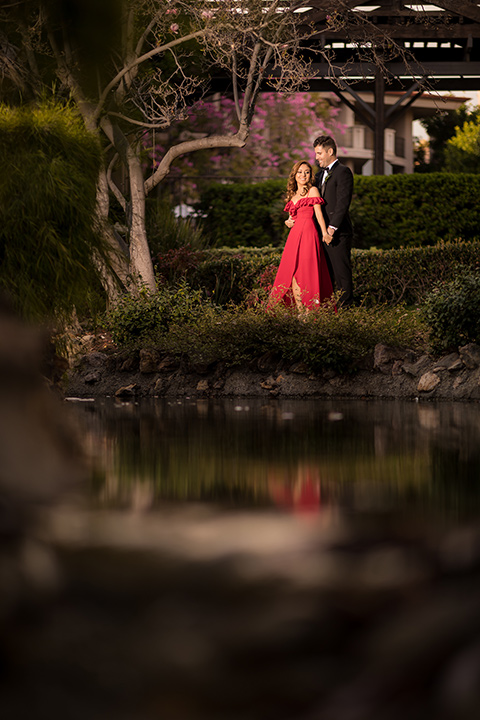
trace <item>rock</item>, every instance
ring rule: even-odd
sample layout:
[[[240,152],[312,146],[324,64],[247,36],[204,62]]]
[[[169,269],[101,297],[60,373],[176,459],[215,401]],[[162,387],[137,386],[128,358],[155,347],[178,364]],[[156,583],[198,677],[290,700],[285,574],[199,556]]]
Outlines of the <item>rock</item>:
[[[120,387],[115,393],[115,397],[121,398],[128,397],[132,397],[136,395],[138,389],[138,385],[136,383],[132,383],[132,384],[125,386]]]
[[[429,392],[436,388],[440,383],[440,378],[433,372],[429,371],[422,375],[419,381],[417,388],[419,392]]]
[[[81,365],[82,364],[84,368],[87,367],[99,368],[105,366],[107,361],[107,357],[104,353],[98,352],[90,352],[83,356]]]
[[[209,385],[208,380],[200,380],[196,386],[196,390],[199,392],[204,392],[208,391],[209,387]]]
[[[178,362],[175,358],[167,356],[159,362],[157,367],[158,371],[163,372],[167,372],[177,368],[178,366]]]
[[[474,343],[470,343],[466,345],[459,348],[460,357],[464,364],[468,369],[474,369],[480,365],[480,346]]]
[[[138,359],[134,356],[129,356],[121,363],[120,368],[120,372],[133,372],[137,370],[138,366]]]
[[[452,353],[447,355],[436,361],[432,371],[436,372],[444,370],[461,369],[463,366],[458,353]]]
[[[158,356],[156,351],[148,349],[141,349],[139,355],[139,369],[142,374],[149,374],[157,372],[158,368]]]
[[[276,380],[271,376],[269,376],[266,381],[261,382],[260,385],[263,388],[268,390],[272,390],[277,387],[278,384]]]
[[[306,374],[309,372],[308,368],[304,362],[298,362],[289,367],[289,371],[295,373],[302,374]]]
[[[427,355],[423,355],[414,363],[406,362],[401,366],[404,372],[415,377],[417,377],[423,373],[431,363],[431,359]]]
[[[403,361],[401,360],[395,360],[393,364],[391,374],[392,372],[392,376],[398,376],[402,374]]]
[[[460,371],[458,370],[463,370],[464,366],[464,365],[461,359],[459,357],[459,359],[455,361],[452,365],[447,368],[449,372]]]
[[[98,372],[90,372],[85,375],[84,380],[85,384],[93,384],[99,381],[100,380],[100,376]]]
[[[374,353],[374,368],[379,370],[384,373],[390,374],[391,370],[391,366],[395,360],[400,360],[404,361],[414,356],[411,351],[404,348],[395,347],[384,345],[379,343],[375,346]]]
[[[152,389],[152,394],[156,396],[161,395],[163,394],[164,388],[164,383],[165,385],[163,378],[158,378],[155,382]]]

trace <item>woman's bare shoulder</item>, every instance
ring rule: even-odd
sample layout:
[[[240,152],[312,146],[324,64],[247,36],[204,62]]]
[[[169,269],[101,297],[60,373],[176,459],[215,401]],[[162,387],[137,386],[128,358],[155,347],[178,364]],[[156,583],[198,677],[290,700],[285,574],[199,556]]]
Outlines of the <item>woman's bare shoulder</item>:
[[[308,193],[308,197],[320,197],[320,194],[318,189],[316,186],[312,186],[309,191]]]

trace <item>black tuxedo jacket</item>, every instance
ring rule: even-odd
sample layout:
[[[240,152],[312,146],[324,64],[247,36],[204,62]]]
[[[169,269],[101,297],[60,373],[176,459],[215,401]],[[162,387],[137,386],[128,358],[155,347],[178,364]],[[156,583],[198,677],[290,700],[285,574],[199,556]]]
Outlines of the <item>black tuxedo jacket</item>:
[[[323,170],[316,174],[314,182],[325,202],[322,208],[327,226],[331,225],[337,228],[338,234],[344,234],[353,235],[353,229],[348,210],[351,202],[353,191],[353,175],[351,170],[337,161],[331,170],[322,194],[321,184],[323,177]]]

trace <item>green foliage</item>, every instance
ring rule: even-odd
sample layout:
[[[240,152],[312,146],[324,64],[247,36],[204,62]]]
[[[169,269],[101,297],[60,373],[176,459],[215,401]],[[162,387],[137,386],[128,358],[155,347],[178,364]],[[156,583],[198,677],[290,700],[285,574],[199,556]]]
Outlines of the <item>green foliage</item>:
[[[283,222],[288,217],[283,212],[284,204],[281,197],[285,194],[286,183],[284,180],[270,180],[265,182],[252,184],[239,183],[228,185],[212,184],[202,196],[198,208],[200,213],[204,218],[203,227],[211,245],[232,247],[247,246],[263,247],[269,245],[277,245],[286,238],[287,230]]]
[[[140,341],[147,342],[161,352],[181,357],[192,363],[209,363],[221,361],[230,366],[245,364],[269,352],[285,363],[304,362],[309,370],[317,372],[327,369],[342,371],[354,370],[361,358],[370,353],[377,342],[415,347],[424,344],[425,332],[418,313],[400,308],[377,308],[374,314],[363,306],[336,313],[332,305],[308,316],[305,322],[300,322],[295,312],[280,308],[266,312],[265,304],[249,307],[232,305],[222,308],[200,300],[194,291],[190,297],[186,286],[182,284],[180,298],[177,291],[162,289],[157,297],[145,293],[137,299],[127,298],[121,308],[110,316],[109,325],[116,341],[123,345],[138,345]],[[178,302],[182,309],[172,313],[172,305]]]
[[[351,212],[355,235],[354,245],[359,248],[378,247],[383,249],[405,246],[433,245],[441,241],[449,241],[457,239],[469,240],[479,236],[480,212],[480,178],[474,175],[438,173],[425,175],[411,175],[403,174],[388,176],[356,177]]]
[[[203,248],[206,244],[206,240],[202,231],[190,218],[175,218],[170,202],[166,199],[146,198],[146,228],[149,245],[152,256],[186,246],[196,249]]]
[[[99,287],[98,258],[107,256],[100,234],[95,231],[96,185],[101,159],[101,152],[97,139],[86,131],[79,115],[70,108],[45,104],[37,107],[25,107],[13,110],[0,105],[0,161],[4,171],[0,177],[0,287],[8,293],[19,312],[29,319],[44,319],[56,314],[68,315],[74,309],[82,306],[91,286]]]
[[[471,342],[480,342],[480,272],[474,273],[466,273],[464,268],[460,267],[456,278],[447,283],[438,283],[427,296],[423,308],[424,317],[430,329],[430,340],[433,350],[441,352]]]
[[[164,282],[175,282],[184,277],[191,287],[202,290],[206,297],[221,305],[245,302],[255,303],[266,296],[271,286],[281,256],[281,252],[271,247],[259,248],[242,248],[234,249],[224,248],[220,250],[194,251],[187,247],[169,251],[158,255],[155,260],[155,266],[158,277]]]
[[[110,330],[114,341],[122,345],[134,345],[145,342],[154,343],[158,336],[166,332],[173,322],[181,323],[195,318],[202,309],[202,293],[191,289],[185,282],[180,282],[176,287],[161,285],[156,293],[152,293],[143,287],[138,295],[125,294],[105,316],[106,327]]]
[[[433,245],[439,242],[460,239],[469,240],[479,236],[480,216],[480,179],[477,175],[437,173],[425,175],[355,176],[354,191],[351,207],[351,215],[354,226],[354,246],[358,248],[391,248],[404,246]],[[209,244],[223,247],[283,245],[288,232],[284,224],[287,215],[283,212],[286,181],[277,180],[254,184],[213,185],[204,193],[199,208],[204,217],[203,226]]]
[[[480,108],[477,108],[470,112],[465,104],[458,109],[449,111],[438,112],[433,116],[421,119],[420,122],[427,132],[429,136],[430,160],[426,163],[421,161],[415,171],[424,172],[437,172],[445,169],[445,153],[448,141],[455,135],[457,126],[461,126],[468,121],[473,121],[477,122],[480,118]]]
[[[356,297],[364,304],[370,306],[385,304],[391,306],[403,303],[411,305],[421,302],[438,280],[447,281],[455,278],[461,265],[473,271],[480,269],[480,241],[466,242],[450,242],[422,248],[402,248],[391,250],[352,250],[353,283]],[[216,304],[226,305],[231,302],[253,304],[266,299],[274,279],[281,257],[281,250],[270,247],[263,248],[212,249],[205,251],[193,251],[188,248],[171,251],[157,257],[156,270],[161,281],[173,283],[183,277],[192,288],[202,290],[206,298],[214,300]]]
[[[472,120],[464,123],[462,127],[457,127],[455,135],[447,141],[445,151],[446,169],[451,172],[476,173],[480,173],[480,120],[476,121]]]
[[[368,305],[383,304],[394,305],[402,302],[410,305],[422,302],[425,296],[439,280],[447,281],[456,277],[462,265],[473,271],[480,268],[480,240],[470,242],[451,242],[420,248],[415,247],[385,250],[352,251],[353,282],[355,294]]]

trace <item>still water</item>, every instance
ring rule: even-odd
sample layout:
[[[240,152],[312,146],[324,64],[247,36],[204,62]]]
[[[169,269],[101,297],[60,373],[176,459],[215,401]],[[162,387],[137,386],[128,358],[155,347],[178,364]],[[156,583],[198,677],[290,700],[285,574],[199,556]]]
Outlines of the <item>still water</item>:
[[[389,401],[337,401],[232,399],[228,400],[148,400],[132,404],[108,399],[87,402],[70,402],[70,408],[79,423],[93,462],[88,503],[94,508],[153,510],[188,503],[205,503],[224,509],[274,509],[280,513],[319,514],[336,509],[358,512],[384,510],[398,510],[422,518],[461,522],[480,518],[480,404]]]

